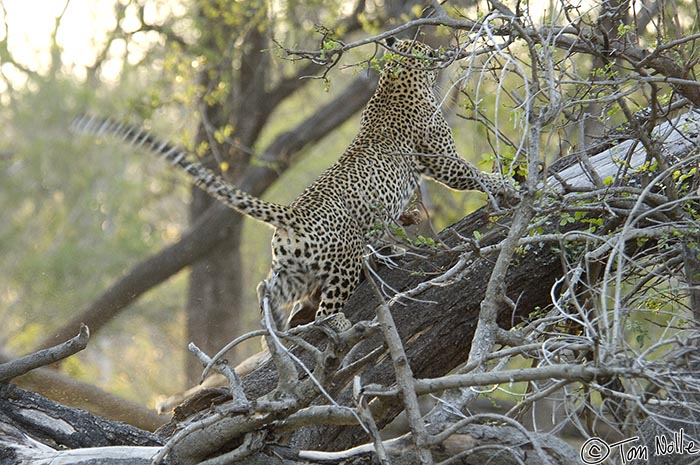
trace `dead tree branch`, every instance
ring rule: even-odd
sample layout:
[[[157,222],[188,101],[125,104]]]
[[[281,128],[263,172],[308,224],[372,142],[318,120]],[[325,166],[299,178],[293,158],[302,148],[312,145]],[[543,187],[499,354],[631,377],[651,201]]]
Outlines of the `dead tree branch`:
[[[90,335],[88,327],[81,324],[79,334],[71,339],[53,347],[41,350],[31,354],[9,362],[0,365],[0,382],[7,382],[36,368],[54,363],[70,356],[84,349],[87,345]]]

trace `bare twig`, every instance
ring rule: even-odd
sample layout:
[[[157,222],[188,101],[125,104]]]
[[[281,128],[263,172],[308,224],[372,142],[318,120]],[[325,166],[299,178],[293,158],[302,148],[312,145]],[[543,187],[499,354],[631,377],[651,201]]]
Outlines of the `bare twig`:
[[[187,348],[196,355],[203,363],[208,365],[213,364],[216,370],[224,376],[228,381],[230,391],[235,402],[242,407],[250,404],[243,390],[242,383],[240,378],[233,368],[231,368],[226,362],[219,362],[215,363],[202,351],[193,343],[191,341]]]
[[[206,363],[199,381],[201,384],[207,376],[214,365],[219,362],[219,361],[223,355],[237,345],[246,340],[256,337],[261,337],[267,334],[267,330],[263,329],[249,332],[238,337],[227,344],[221,349]]]
[[[386,449],[380,435],[380,433],[366,399],[364,395],[356,395],[355,400],[359,414],[365,423],[372,439],[378,459],[381,465],[391,465]],[[358,376],[354,378],[354,384],[359,387],[360,384],[360,377]],[[360,388],[352,390],[357,394],[359,394]]]
[[[433,464],[433,459],[430,450],[424,446],[427,440],[427,433],[419,407],[416,393],[413,388],[414,381],[412,372],[399,335],[388,305],[384,301],[381,293],[367,269],[371,265],[365,260],[365,273],[367,278],[381,302],[377,309],[377,314],[394,367],[399,388],[402,393],[402,397],[405,409],[418,452],[422,464]]]
[[[270,306],[269,291],[269,284],[264,280],[264,291],[262,297],[261,305],[263,316],[263,324],[267,332],[265,338],[267,346],[278,372],[278,388],[282,394],[294,398],[294,393],[298,377],[298,373],[294,365],[295,360],[299,364],[301,368],[309,374],[311,374],[309,369],[298,359],[294,360],[296,358],[282,343],[276,333],[275,319],[272,316],[272,311]]]
[[[599,376],[626,376],[632,378],[647,378],[647,374],[641,370],[624,367],[602,367],[584,366],[572,364],[552,365],[533,368],[527,368],[479,373],[455,375],[449,375],[437,378],[415,380],[413,388],[418,395],[430,394],[449,389],[457,389],[480,386],[487,386],[505,383],[556,379],[576,381],[590,381]],[[397,388],[384,388],[379,386],[367,385],[362,392],[366,395],[395,397],[401,395],[401,390]]]
[[[36,368],[51,364],[66,358],[84,349],[87,345],[90,335],[88,327],[81,324],[79,334],[69,340],[55,346],[41,350],[7,363],[0,365],[0,382],[6,382],[16,377],[24,374]]]

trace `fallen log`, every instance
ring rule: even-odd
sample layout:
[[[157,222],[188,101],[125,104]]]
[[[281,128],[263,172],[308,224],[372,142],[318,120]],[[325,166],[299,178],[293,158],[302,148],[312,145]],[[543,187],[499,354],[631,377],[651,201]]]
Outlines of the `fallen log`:
[[[135,458],[146,455],[144,451],[153,450],[152,456],[164,442],[153,434],[124,423],[108,420],[80,409],[64,406],[32,392],[24,390],[12,385],[0,383],[0,463],[4,465],[25,464],[39,465],[46,464],[56,465],[65,463],[77,464],[98,458],[102,461],[89,462],[98,465],[110,465],[114,463],[139,463]],[[98,453],[88,451],[84,448],[110,448]],[[121,462],[115,461],[120,457],[130,460]]]

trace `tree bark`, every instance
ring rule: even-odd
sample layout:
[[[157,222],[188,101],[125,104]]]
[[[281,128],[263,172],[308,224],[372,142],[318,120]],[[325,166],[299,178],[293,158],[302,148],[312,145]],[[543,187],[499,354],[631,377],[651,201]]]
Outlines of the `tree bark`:
[[[153,434],[127,424],[105,419],[82,410],[61,405],[32,392],[23,390],[15,386],[0,383],[0,463],[10,465],[25,464],[29,465],[70,463],[75,464],[82,463],[77,459],[67,462],[57,461],[61,448],[70,450],[87,448],[125,446],[123,454],[129,457],[129,461],[120,462],[136,464],[141,462],[134,459],[134,450],[129,448],[149,446],[154,449],[164,442]],[[89,463],[95,465],[112,463],[98,459]]]
[[[163,441],[155,435],[127,424],[104,419],[83,410],[66,407],[32,392],[24,390],[12,385],[0,384],[0,421],[12,424],[46,444],[71,448],[95,447],[120,445],[149,446],[161,445]],[[42,412],[43,415],[32,415],[31,411]],[[65,424],[70,424],[72,428],[67,428]]]

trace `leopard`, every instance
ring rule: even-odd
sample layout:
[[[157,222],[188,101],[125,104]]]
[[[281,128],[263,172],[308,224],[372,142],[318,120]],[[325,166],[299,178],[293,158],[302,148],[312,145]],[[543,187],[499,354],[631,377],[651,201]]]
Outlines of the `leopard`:
[[[439,57],[438,51],[418,40],[389,38],[384,42],[387,50],[382,60],[383,66],[376,88],[362,113],[358,132],[340,157],[287,206],[263,200],[240,190],[213,171],[194,161],[190,152],[155,136],[143,128],[108,118],[84,114],[73,120],[72,129],[97,136],[108,134],[161,156],[188,174],[194,184],[232,209],[275,228],[271,239],[272,261],[268,277],[257,286],[260,301],[266,296],[278,327],[283,327],[289,311],[303,302],[317,303],[314,320],[324,322],[339,333],[353,326],[342,311],[360,280],[368,245],[380,247],[382,227],[396,223],[419,188],[421,176],[426,176],[454,190],[475,190],[494,194],[512,193],[513,187],[506,177],[482,171],[458,155],[451,129],[442,113],[436,85]]]

